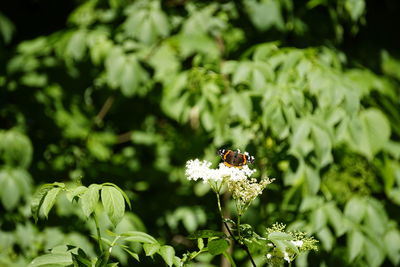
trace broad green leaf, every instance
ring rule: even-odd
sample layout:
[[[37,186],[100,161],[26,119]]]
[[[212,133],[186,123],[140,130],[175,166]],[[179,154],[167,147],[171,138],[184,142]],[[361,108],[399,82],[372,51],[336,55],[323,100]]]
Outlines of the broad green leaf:
[[[347,203],[344,210],[344,215],[348,218],[357,223],[361,222],[361,221],[364,217],[364,216],[366,209],[366,204],[364,200],[358,197],[353,197]]]
[[[371,108],[361,112],[359,117],[361,122],[362,128],[362,132],[359,132],[358,136],[353,137],[358,139],[354,141],[356,141],[358,150],[369,159],[372,159],[375,154],[385,147],[389,139],[391,132],[390,126],[388,121],[386,117],[380,110]]]
[[[69,42],[66,49],[66,53],[76,60],[81,60],[86,53],[85,54],[86,50],[87,31],[83,29],[82,29],[73,33]]]
[[[129,207],[131,210],[131,203],[129,198],[126,194],[121,188],[116,185],[112,183],[103,183],[102,186],[111,186],[115,188],[121,193]]]
[[[347,11],[350,15],[353,21],[357,21],[361,16],[364,12],[365,8],[365,0],[346,0],[344,5]]]
[[[310,193],[315,195],[318,191],[319,191],[321,182],[318,169],[313,168],[307,165],[306,164],[305,173],[307,184],[308,189]]]
[[[81,207],[84,215],[87,217],[91,215],[95,208],[99,200],[99,191],[101,187],[100,185],[96,184],[92,184],[82,196],[79,201]]]
[[[143,246],[143,248],[145,252],[146,256],[151,256],[158,252],[160,248],[160,247],[159,243],[144,243]]]
[[[15,29],[15,28],[12,22],[5,16],[0,12],[0,34],[1,34],[4,41],[7,44],[11,41],[13,33],[14,33]]]
[[[330,223],[333,227],[335,231],[336,236],[338,237],[344,234],[347,230],[347,228],[344,222],[343,217],[344,216],[336,205],[332,203],[330,203],[324,207],[325,213]]]
[[[330,251],[331,251],[333,246],[335,242],[335,239],[328,227],[323,227],[318,233],[317,231],[317,236],[325,250]]]
[[[381,265],[385,258],[385,253],[383,249],[377,244],[371,240],[370,239],[366,239],[364,249],[365,247],[365,256],[369,266],[374,267],[382,266]]]
[[[40,210],[46,195],[47,195],[48,191],[52,189],[54,186],[51,184],[44,184],[46,185],[42,185],[39,189],[34,195],[31,201],[31,213],[36,223],[37,221],[39,216],[39,212]]]
[[[132,242],[147,243],[158,243],[156,239],[153,237],[143,232],[137,231],[128,231],[130,232],[121,233],[120,235],[125,238],[123,238],[124,240]]]
[[[72,264],[72,258],[70,254],[68,253],[51,253],[53,254],[48,254],[40,256],[31,261],[31,263],[27,266],[30,267],[43,267],[50,266],[54,267],[59,266],[68,266]]]
[[[14,209],[17,205],[18,204],[23,192],[21,192],[16,180],[12,175],[12,171],[10,170],[5,169],[0,172],[0,189],[1,201],[6,210],[10,210]]]
[[[211,255],[217,255],[221,254],[226,251],[229,247],[229,244],[227,240],[223,239],[212,239],[214,240],[210,240],[207,245],[208,250]]]
[[[315,152],[317,157],[318,167],[321,168],[325,167],[327,164],[331,163],[333,159],[331,149],[332,151],[332,147],[331,140],[328,133],[326,131],[315,125],[312,128],[312,140],[313,138]]]
[[[114,187],[110,186],[103,186],[101,192],[101,197],[104,209],[105,209],[109,218],[115,227],[120,221],[121,221],[124,215],[125,211],[125,203],[124,198],[119,190]]]
[[[48,218],[48,214],[55,203],[57,197],[61,190],[61,188],[59,187],[55,187],[48,191],[45,197],[41,206],[41,211],[44,217]]]
[[[361,253],[363,247],[364,241],[364,237],[362,233],[357,230],[354,230],[347,234],[347,247],[349,259],[349,262],[353,262],[356,257]]]
[[[210,230],[199,230],[192,233],[187,237],[190,239],[207,238],[215,237],[219,237],[223,238],[226,237],[226,234],[222,232],[218,231]]]
[[[66,196],[68,200],[72,202],[74,198],[81,195],[87,191],[87,187],[83,186],[79,186],[73,189],[73,190],[66,193]]]
[[[387,232],[384,237],[384,241],[387,253],[389,258],[393,264],[393,265],[397,266],[400,262],[400,232],[396,229],[394,229]]]
[[[162,257],[168,266],[172,266],[173,264],[174,259],[175,255],[175,251],[173,247],[166,245],[165,245],[160,248],[159,253]]]
[[[239,94],[240,93],[235,93],[231,95],[231,107],[232,113],[236,115],[240,118],[246,123],[250,122],[251,121],[252,105],[251,97],[247,93],[243,93]]]
[[[318,231],[325,227],[327,223],[327,217],[322,206],[311,212],[311,222],[313,226],[314,231]]]
[[[250,64],[249,62],[244,62],[239,64],[234,73],[232,79],[232,84],[235,85],[248,81],[249,76],[251,71]]]

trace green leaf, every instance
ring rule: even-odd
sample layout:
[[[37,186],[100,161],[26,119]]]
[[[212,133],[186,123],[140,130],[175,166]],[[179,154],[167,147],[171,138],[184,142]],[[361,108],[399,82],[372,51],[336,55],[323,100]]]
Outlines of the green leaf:
[[[400,232],[396,229],[392,229],[385,234],[384,241],[387,253],[389,258],[393,264],[393,265],[398,266],[398,265],[400,261]]]
[[[311,212],[311,222],[313,226],[314,231],[318,231],[325,227],[327,223],[327,217],[322,206]]]
[[[210,230],[198,230],[188,236],[188,239],[208,238],[215,237],[225,238],[226,236],[226,234],[222,232],[218,231]]]
[[[12,171],[10,170],[5,169],[0,171],[0,191],[1,201],[6,210],[11,210],[15,208],[19,202],[20,199],[23,192],[21,192],[17,182],[12,175]]]
[[[123,238],[124,240],[132,242],[147,243],[158,243],[156,239],[150,235],[149,235],[146,233],[138,231],[128,231],[130,232],[121,233],[120,235],[125,238]]]
[[[39,216],[39,212],[43,203],[44,199],[48,192],[50,190],[55,186],[51,184],[44,184],[46,185],[42,185],[39,189],[34,195],[31,202],[31,213],[36,223],[37,221]]]
[[[333,235],[328,227],[323,227],[318,233],[317,231],[317,236],[319,240],[321,240],[322,245],[326,251],[331,251],[335,241],[335,239]]]
[[[96,184],[91,184],[88,189],[82,196],[79,201],[80,204],[84,215],[87,217],[91,215],[95,208],[99,200],[99,191],[101,187],[100,185]]]
[[[87,191],[87,187],[83,186],[79,186],[77,187],[71,191],[67,192],[66,195],[67,199],[71,202],[72,202],[74,198],[81,195]]]
[[[73,33],[69,42],[66,49],[66,53],[76,60],[81,60],[86,53],[85,54],[86,50],[87,31],[83,29],[82,29]]]
[[[1,34],[3,38],[5,43],[8,44],[11,40],[13,34],[15,30],[15,28],[12,22],[0,12],[0,34]]]
[[[251,121],[252,105],[251,97],[246,93],[235,93],[231,95],[231,108],[232,112],[240,118],[246,123],[250,122]]]
[[[138,254],[128,249],[123,247],[123,250],[127,252],[128,252],[128,254],[139,262],[140,262],[140,259]]]
[[[348,218],[357,223],[361,222],[361,221],[364,217],[364,216],[366,209],[366,204],[364,200],[358,197],[352,197],[347,203],[344,210],[344,215]]]
[[[365,256],[369,266],[374,267],[382,266],[381,265],[385,258],[385,254],[382,248],[377,244],[371,240],[370,239],[366,239],[364,249],[365,247]]]
[[[121,193],[129,207],[131,210],[131,204],[130,200],[126,194],[121,188],[116,185],[112,183],[103,183],[102,186],[111,186],[115,188]]]
[[[45,197],[41,207],[41,211],[45,218],[46,217],[47,219],[48,215],[48,214],[55,203],[57,197],[61,190],[61,188],[59,187],[55,187],[48,191]]]
[[[344,5],[347,11],[350,15],[353,21],[357,21],[361,16],[364,12],[365,8],[365,1],[363,0],[346,0]]]
[[[333,227],[335,231],[337,237],[338,237],[344,234],[347,230],[347,228],[344,222],[343,217],[344,216],[338,208],[332,202],[324,207],[325,213],[328,218],[328,220]]]
[[[213,255],[217,255],[221,254],[226,251],[229,247],[229,242],[224,239],[214,239],[210,241],[209,241],[207,245],[208,251]]]
[[[292,236],[286,233],[282,232],[273,232],[267,235],[269,236],[267,238],[272,241],[283,240],[292,240],[293,238]]]
[[[385,147],[389,139],[391,133],[390,126],[388,120],[384,114],[380,110],[371,108],[361,112],[359,117],[361,122],[362,128],[363,131],[353,138],[357,138],[354,140],[357,145],[357,150],[371,160],[375,154]]]
[[[114,187],[110,186],[103,186],[101,192],[101,197],[104,209],[105,209],[109,218],[115,227],[120,221],[121,221],[124,215],[125,209],[125,203],[124,198],[120,191]]]
[[[54,267],[59,266],[67,266],[72,264],[73,263],[71,255],[68,253],[51,253],[53,254],[48,254],[40,256],[34,259],[28,266],[29,267],[42,267],[50,266]]]
[[[144,245],[143,243],[143,248],[145,252],[146,256],[151,256],[158,252],[160,248],[160,244],[158,243],[145,243]]]
[[[364,241],[364,237],[362,233],[356,230],[352,230],[347,236],[347,247],[349,259],[349,262],[353,262],[356,257],[361,253],[363,247]]]
[[[307,183],[307,187],[308,187],[310,193],[314,195],[319,191],[321,182],[318,169],[313,168],[309,166],[306,163],[305,174]]]
[[[159,253],[162,257],[168,266],[172,266],[173,264],[174,259],[175,255],[175,251],[173,247],[166,245],[165,245],[160,248]]]

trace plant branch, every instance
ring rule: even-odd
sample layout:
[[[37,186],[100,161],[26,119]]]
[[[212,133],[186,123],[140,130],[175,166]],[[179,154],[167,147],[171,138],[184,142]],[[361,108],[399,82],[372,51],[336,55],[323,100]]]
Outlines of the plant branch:
[[[103,251],[102,241],[100,230],[99,223],[96,215],[94,211],[92,215],[93,216],[96,227],[98,241],[99,249],[102,254]]]
[[[97,123],[101,122],[109,111],[111,107],[113,104],[114,100],[114,96],[109,96],[106,100],[98,114],[96,116],[95,120]]]
[[[215,194],[217,195],[217,199],[218,207],[223,223],[230,236],[233,240],[235,244],[238,244],[241,248],[245,250],[253,266],[253,267],[257,267],[248,248],[246,244],[242,243],[237,239],[236,239],[231,230],[228,224],[224,220],[220,202],[220,198],[219,194]],[[240,223],[240,220],[239,221]]]

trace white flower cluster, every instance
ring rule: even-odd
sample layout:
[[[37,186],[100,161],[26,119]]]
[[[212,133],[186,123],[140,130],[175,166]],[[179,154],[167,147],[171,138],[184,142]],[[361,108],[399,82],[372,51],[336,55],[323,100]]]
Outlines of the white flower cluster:
[[[234,181],[246,179],[252,175],[256,170],[251,170],[246,164],[241,168],[228,167],[222,163],[220,163],[217,169],[210,168],[212,162],[205,161],[201,161],[197,159],[187,161],[185,174],[189,180],[195,180],[202,179],[204,183],[210,180],[213,181],[221,181],[225,179]]]

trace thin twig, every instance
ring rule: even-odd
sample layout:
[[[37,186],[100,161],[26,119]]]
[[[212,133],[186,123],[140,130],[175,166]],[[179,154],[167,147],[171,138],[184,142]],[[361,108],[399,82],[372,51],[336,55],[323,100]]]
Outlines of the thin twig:
[[[96,116],[96,122],[101,122],[104,118],[105,116],[109,111],[114,101],[114,96],[109,96],[106,100],[98,114]]]

